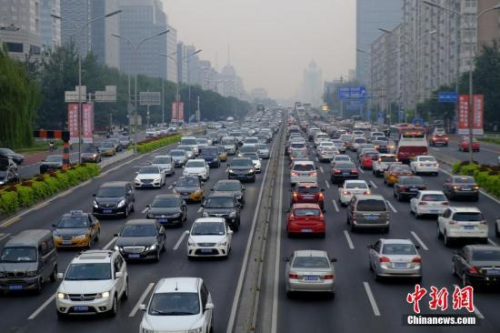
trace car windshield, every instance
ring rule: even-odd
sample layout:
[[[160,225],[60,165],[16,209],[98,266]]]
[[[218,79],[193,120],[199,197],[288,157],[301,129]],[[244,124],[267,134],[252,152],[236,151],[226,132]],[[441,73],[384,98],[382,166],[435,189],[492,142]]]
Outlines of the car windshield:
[[[205,165],[205,163],[201,161],[189,161],[186,165],[185,167],[188,168],[203,168]]]
[[[304,256],[300,256],[295,258],[293,262],[292,267],[297,268],[330,268],[330,266],[329,261],[324,257]]]
[[[193,138],[194,139],[189,139],[183,138],[185,139],[181,139],[181,145],[197,145],[197,140]]]
[[[63,216],[60,220],[57,225],[57,228],[87,228],[89,225],[89,221],[87,216],[83,215],[81,216]]]
[[[54,155],[50,155],[44,160],[47,162],[62,162],[62,156]]]
[[[223,222],[198,222],[194,224],[190,233],[192,235],[199,235],[201,236],[206,235],[223,235],[225,234],[225,230]]]
[[[391,255],[413,255],[417,254],[415,247],[411,244],[385,244],[382,250],[382,254]]]
[[[455,177],[454,180],[455,183],[460,184],[474,184],[475,182],[475,180],[471,177]]]
[[[291,143],[291,148],[303,148],[305,147],[305,143]]]
[[[453,215],[453,220],[463,222],[474,222],[483,221],[484,219],[483,215],[481,213],[477,212],[458,212]]]
[[[342,156],[336,156],[334,160],[335,162],[344,161],[351,161],[350,157],[349,156],[345,156],[341,155]]]
[[[241,190],[241,186],[239,183],[233,182],[220,182],[222,183],[217,183],[214,187],[214,191],[239,191]]]
[[[421,157],[420,156],[419,161],[424,162],[434,162],[436,161],[434,157],[430,156],[424,156],[426,157]]]
[[[200,313],[200,305],[198,293],[192,293],[176,292],[174,293],[158,293],[154,294],[149,305],[148,314],[156,316],[174,316],[195,315]]]
[[[359,200],[357,206],[356,210],[359,211],[371,211],[369,212],[378,211],[386,211],[387,209],[384,200],[378,199],[366,199],[362,200]]]
[[[231,162],[231,166],[234,167],[249,167],[253,166],[252,162],[249,158],[248,160],[234,160]]]
[[[97,148],[92,146],[89,146],[85,147],[83,152],[86,153],[93,153],[97,152]]]
[[[111,280],[111,265],[108,263],[75,263],[69,265],[64,279],[73,281],[94,280]]]
[[[155,157],[152,162],[152,164],[170,164],[172,162],[171,157]]]
[[[496,249],[477,249],[479,250],[474,250],[472,254],[472,260],[475,261],[500,261],[500,250]]]
[[[234,145],[234,140],[232,139],[223,139],[222,142],[223,145]]]
[[[158,208],[168,208],[179,207],[179,202],[177,198],[164,198],[160,199],[157,199],[152,202],[151,207]]]
[[[315,170],[315,169],[314,165],[310,164],[306,164],[298,163],[294,165],[292,169],[294,171],[311,171]]]
[[[258,147],[260,150],[267,150],[269,149],[267,145],[263,144],[259,144]]]
[[[8,263],[31,262],[37,262],[37,247],[5,247],[2,251],[1,257],[0,258],[0,262]]]
[[[217,149],[205,149],[201,151],[201,155],[204,156],[217,156],[218,154]]]
[[[120,234],[121,237],[152,237],[156,236],[157,232],[157,228],[153,225],[147,224],[128,224],[130,225],[125,225]]]
[[[110,148],[114,147],[114,144],[111,142],[102,142],[100,146],[102,148]]]
[[[199,180],[196,178],[182,178],[178,180],[177,185],[177,186],[186,187],[199,186]]]
[[[422,178],[418,177],[403,177],[399,179],[399,183],[405,185],[410,185],[408,184],[417,185],[423,185],[424,183]]]
[[[14,153],[11,149],[5,148],[0,148],[0,154],[14,154]]]
[[[421,201],[447,201],[446,196],[443,194],[424,194],[421,199]]]
[[[258,160],[259,158],[257,153],[244,153],[243,152],[242,157],[247,157],[253,160]]]
[[[314,186],[298,186],[297,191],[298,193],[305,194],[314,194],[319,192],[320,191],[318,187]]]
[[[158,168],[159,167],[144,167],[139,170],[139,174],[159,174],[160,172]]]
[[[186,155],[184,150],[172,150],[171,152],[170,150],[170,155],[173,156],[184,156]]]
[[[101,187],[98,192],[97,195],[97,197],[120,197],[124,196],[124,188],[122,187],[109,187],[105,186],[107,187]]]
[[[357,182],[355,183],[346,182],[345,184],[345,188],[348,189],[367,189],[368,187],[369,186],[365,183],[359,182],[358,184]]]
[[[311,209],[301,208],[297,208],[299,209],[294,209],[294,213],[293,211],[294,216],[298,217],[309,216],[319,216],[321,215],[321,211],[319,209],[309,208]]]
[[[396,162],[396,156],[380,156],[380,161],[383,162]]]
[[[196,140],[198,144],[208,145],[208,140],[206,139],[198,139]]]
[[[395,165],[397,166],[393,166],[391,169],[392,172],[406,172],[410,171],[410,170],[409,166],[405,165]]]
[[[233,208],[234,206],[234,201],[232,197],[211,197],[213,198],[208,198],[205,202],[205,207],[210,208]]]
[[[352,163],[336,163],[335,166],[335,168],[340,169],[356,169],[355,165]]]

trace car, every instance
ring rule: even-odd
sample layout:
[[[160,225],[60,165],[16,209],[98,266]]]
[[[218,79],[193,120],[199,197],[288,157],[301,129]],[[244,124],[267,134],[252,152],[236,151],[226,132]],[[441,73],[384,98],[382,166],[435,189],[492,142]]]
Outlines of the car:
[[[401,202],[405,199],[410,199],[416,196],[418,192],[427,189],[426,185],[421,177],[411,175],[413,176],[402,176],[398,177],[398,181],[393,185],[393,195],[397,200]]]
[[[178,145],[177,148],[178,149],[184,150],[186,155],[187,155],[187,160],[189,160],[195,158],[195,151],[194,151],[192,146],[186,145]]]
[[[245,152],[247,153],[242,153],[240,157],[250,158],[252,161],[256,173],[261,173],[262,167],[261,163],[261,159],[258,154],[259,153],[253,153]]]
[[[372,172],[374,176],[378,177],[383,176],[384,173],[389,167],[392,163],[397,162],[397,158],[395,154],[383,154],[379,153],[378,158],[377,160],[373,161],[372,166]]]
[[[373,161],[378,160],[378,153],[374,151],[367,151],[360,156],[360,168],[364,170],[368,169],[369,170],[373,168]]]
[[[94,198],[92,208],[92,214],[97,217],[123,216],[126,218],[134,211],[135,195],[134,189],[131,183],[123,181],[113,181],[109,182],[103,183],[96,194],[92,194]]]
[[[325,237],[326,229],[325,218],[321,208],[318,204],[312,203],[294,203],[292,206],[287,216],[287,231],[288,237],[292,237],[293,235],[304,234],[316,234],[323,238]]]
[[[202,205],[202,209],[201,213],[203,217],[220,217],[224,218],[233,231],[237,232],[239,230],[241,221],[240,213],[241,209],[241,205],[232,193],[223,193],[219,192],[210,194],[207,199],[203,201]]]
[[[344,154],[346,151],[346,147],[343,141],[339,140],[332,140],[332,144],[333,143],[335,148],[337,148],[340,153]]]
[[[453,175],[446,179],[443,187],[443,191],[447,197],[451,200],[458,198],[468,198],[474,201],[479,201],[480,188],[472,176],[457,175]]]
[[[152,138],[156,137],[160,135],[159,131],[155,130],[157,129],[151,128],[146,130],[146,137],[148,138]]]
[[[488,243],[488,234],[489,230],[487,222],[485,218],[479,209],[475,207],[448,207],[443,213],[438,216],[438,237],[443,239],[446,246],[449,246],[453,240],[460,239],[474,239],[486,244]]]
[[[205,148],[210,146],[211,144],[208,139],[199,137],[199,138],[196,139],[198,146],[198,147],[201,152],[201,149]]]
[[[174,149],[169,152],[169,154],[174,162],[174,166],[178,168],[183,167],[187,161],[188,160],[188,156],[185,150],[181,149]]]
[[[24,160],[24,156],[21,154],[16,153],[10,149],[8,148],[0,148],[0,156],[9,157],[18,165],[20,165],[22,164]]]
[[[270,149],[268,145],[264,143],[260,143],[256,146],[258,146],[258,153],[260,158],[265,159],[269,159],[271,155],[270,154]]]
[[[391,147],[391,143],[387,140],[382,139],[377,137],[377,140],[372,140],[374,147],[379,153],[383,153],[385,154],[392,153],[394,147]]]
[[[364,180],[346,180],[343,184],[338,190],[339,196],[339,201],[342,207],[348,205],[354,195],[371,195],[370,185]]]
[[[369,252],[369,267],[375,280],[377,281],[383,278],[392,277],[399,277],[415,278],[417,283],[422,282],[422,259],[418,251],[419,246],[414,244],[410,239],[386,239],[382,238],[373,244],[368,246]]]
[[[117,154],[116,145],[112,142],[108,141],[104,141],[102,142],[101,142],[98,148],[102,156],[113,156]]]
[[[470,138],[468,137],[462,137],[461,141],[460,141],[458,146],[458,150],[464,152],[468,152],[469,150]],[[472,150],[475,152],[479,152],[480,150],[480,144],[478,140],[474,137],[473,136],[472,143]]]
[[[357,152],[360,147],[361,144],[365,144],[369,142],[368,141],[366,138],[358,136],[353,138],[352,143],[350,147],[350,150],[354,152]]]
[[[398,181],[399,177],[404,176],[408,176],[413,175],[409,166],[400,162],[393,162],[389,167],[384,173],[384,183],[388,186],[392,186]]]
[[[116,152],[121,152],[123,150],[123,146],[121,144],[120,140],[118,138],[114,137],[111,137],[107,139],[106,142],[110,142],[114,145]]]
[[[294,149],[290,151],[289,158],[291,162],[298,160],[305,160],[309,159],[309,155],[307,149]]]
[[[52,225],[53,229],[53,239],[55,247],[60,248],[80,248],[85,247],[92,248],[93,244],[99,240],[101,225],[99,221],[90,213],[86,213],[80,210],[73,210],[68,213],[63,214],[57,223]]]
[[[231,242],[233,233],[233,229],[229,228],[225,219],[221,217],[203,217],[195,220],[190,230],[185,232],[188,236],[187,247],[187,255],[189,259],[196,257],[222,257],[227,259],[231,250]]]
[[[237,142],[235,138],[226,136],[227,137],[223,137],[221,141],[221,144],[225,149],[228,155],[235,155],[237,150]]]
[[[139,307],[144,313],[139,329],[140,333],[159,332],[213,332],[214,326],[213,312],[214,306],[211,295],[206,285],[201,278],[195,277],[177,277],[173,278],[161,278],[156,285],[148,304],[141,304]]]
[[[188,161],[187,161],[184,167],[183,174],[185,176],[193,175],[197,176],[204,181],[208,180],[210,176],[209,166],[208,165],[204,159],[193,159]]]
[[[328,293],[333,297],[335,293],[335,269],[333,264],[338,259],[329,256],[326,251],[316,250],[299,250],[293,252],[289,257],[285,258],[286,264],[286,292],[289,297],[294,292],[299,292]]]
[[[246,153],[257,153],[258,155],[258,146],[255,144],[245,144],[241,146],[238,151],[238,157],[244,157],[242,156]]]
[[[420,155],[415,157],[415,159],[410,162],[410,168],[412,172],[416,175],[423,173],[429,173],[435,175],[439,175],[439,164],[434,156],[426,155]]]
[[[145,260],[150,259],[156,262],[160,262],[160,254],[166,250],[166,234],[162,225],[155,220],[147,219],[133,219],[126,222],[118,234],[115,234],[116,240],[114,249],[120,253],[125,260]]]
[[[219,145],[218,144],[217,149],[219,156],[219,160],[222,162],[227,162],[228,154],[226,150],[223,145]]]
[[[348,155],[335,155],[331,162],[331,166],[338,162],[352,162],[351,157]]]
[[[448,136],[445,133],[441,132],[435,132],[430,136],[429,145],[434,146],[448,146],[449,140]]]
[[[219,152],[217,148],[218,147],[208,146],[202,147],[200,149],[200,157],[202,157],[206,162],[210,168],[214,167],[215,168],[219,168],[221,162],[219,158]]]
[[[233,195],[240,204],[243,210],[245,203],[245,188],[239,180],[235,179],[233,180],[220,180],[209,190],[213,193],[224,193]]]
[[[201,180],[196,176],[191,175],[189,176],[184,176],[180,177],[177,181],[173,183],[173,190],[174,194],[178,194],[181,198],[187,202],[202,202],[204,199],[204,193],[203,184]]]
[[[384,233],[388,233],[390,228],[390,215],[387,203],[383,196],[379,195],[375,195],[356,195],[352,197],[347,210],[347,223],[350,227],[351,231],[355,231],[359,229],[381,229]]]
[[[360,145],[356,153],[356,157],[359,163],[361,160],[361,156],[368,152],[377,153],[379,153],[377,149],[375,149],[373,144],[368,144],[361,144]]]
[[[187,206],[185,200],[178,195],[174,194],[159,194],[153,199],[152,203],[147,206],[146,218],[150,219],[154,219],[162,225],[167,226],[175,225],[182,226],[187,220]]]
[[[317,183],[297,183],[295,187],[291,189],[291,205],[298,203],[317,203],[324,212],[324,189],[320,188]]]
[[[62,155],[48,155],[45,159],[41,161],[39,168],[40,175],[50,171],[58,170],[62,169],[63,165],[63,159]]]
[[[345,149],[350,149],[353,138],[350,134],[342,134],[339,139],[339,140],[343,142],[344,144]]]
[[[81,155],[81,159],[82,163],[99,163],[103,160],[102,159],[101,153],[98,147],[91,145],[87,145],[83,147]]]
[[[339,184],[343,183],[346,179],[359,179],[359,171],[356,167],[354,163],[350,162],[336,162],[331,164],[331,170],[330,179],[333,184]]]
[[[121,146],[125,149],[129,147],[131,143],[131,140],[129,136],[126,136],[122,135],[118,137],[118,141],[119,140]]]
[[[292,186],[300,182],[317,182],[317,168],[313,162],[308,160],[294,160],[290,168],[290,179]]]
[[[488,245],[467,245],[455,252],[452,257],[453,274],[459,278],[463,287],[472,286],[475,288],[487,287],[491,286],[498,287],[500,284],[500,249],[498,246]]]
[[[129,284],[129,279],[127,265],[125,261],[117,251],[103,250],[87,250],[76,256],[69,264],[64,274],[59,272],[57,275],[58,279],[62,280],[56,292],[55,302],[58,318],[63,319],[70,315],[107,314],[114,317],[118,314],[119,302],[128,298]]]
[[[256,176],[254,165],[251,159],[247,158],[234,158],[230,163],[228,170],[228,179],[236,179],[242,181],[246,181],[255,182]]]
[[[446,197],[442,191],[435,191],[426,190],[422,191],[419,191],[415,197],[410,200],[410,213],[414,214],[417,219],[424,215],[437,215],[441,214],[448,208],[450,204]]]
[[[142,167],[136,172],[136,176],[134,180],[134,188],[160,188],[166,184],[166,179],[165,174],[158,165],[154,166],[146,166]]]
[[[16,163],[10,157],[6,156],[1,156],[0,154],[0,185],[4,185],[9,183],[12,182],[19,181],[20,177],[19,176],[18,167]]]
[[[199,146],[197,138],[192,136],[185,136],[181,138],[180,142],[180,146],[187,147],[189,147],[191,150],[193,154],[193,157],[198,156],[199,152]]]
[[[161,172],[165,174],[166,175],[171,176],[175,174],[175,163],[171,155],[159,155],[155,156],[151,162],[151,166],[154,167],[159,167]]]
[[[323,146],[325,147],[320,147],[320,149],[318,153],[318,158],[319,162],[331,162],[334,157],[341,153],[336,149],[338,148],[327,146]]]

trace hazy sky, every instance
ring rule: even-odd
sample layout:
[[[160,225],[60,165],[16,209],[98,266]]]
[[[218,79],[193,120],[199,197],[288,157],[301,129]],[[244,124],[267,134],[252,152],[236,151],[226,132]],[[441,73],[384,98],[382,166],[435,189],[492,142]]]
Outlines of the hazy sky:
[[[162,0],[171,25],[178,30],[178,39],[188,44],[192,44],[201,49],[200,58],[210,60],[218,70],[228,62],[227,49],[230,44],[231,63],[242,78],[247,91],[257,87],[266,88],[272,98],[290,98],[296,93],[302,78],[302,72],[313,58],[323,72],[323,81],[347,75],[349,70],[355,68],[355,0]]]

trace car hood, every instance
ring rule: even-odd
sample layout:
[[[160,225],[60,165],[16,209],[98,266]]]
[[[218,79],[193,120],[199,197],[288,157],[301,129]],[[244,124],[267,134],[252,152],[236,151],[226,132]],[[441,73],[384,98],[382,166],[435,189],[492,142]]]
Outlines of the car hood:
[[[184,172],[187,173],[202,173],[206,171],[206,169],[202,167],[198,168],[199,167],[191,167],[187,168],[184,168]]]
[[[99,203],[111,203],[116,204],[125,198],[123,197],[95,197],[95,201],[96,201]]]
[[[225,240],[226,239],[226,235],[191,235],[190,237],[191,241],[195,242],[196,243],[217,243]]]
[[[87,152],[80,154],[84,157],[88,157],[89,156],[93,157],[93,156],[98,154],[98,152]]]
[[[0,263],[0,272],[24,272],[35,271],[37,268],[37,263],[35,262],[20,262],[16,263]]]
[[[159,214],[170,215],[180,213],[182,212],[180,208],[176,207],[153,207],[149,209],[148,213],[153,214]]]
[[[89,229],[85,228],[58,228],[54,230],[54,235],[57,236],[57,235],[64,236],[69,236],[84,235],[88,233],[89,233]]]
[[[171,168],[171,164],[152,164],[152,166],[156,166],[162,169],[169,169]]]
[[[172,156],[172,159],[175,160],[185,160],[188,158],[185,156]]]
[[[116,244],[118,246],[149,246],[156,243],[156,237],[153,237],[150,236],[146,237],[118,237]]]
[[[232,212],[234,212],[237,210],[234,208],[227,208],[209,207],[204,207],[202,212],[206,212],[210,214],[218,214],[216,213],[224,214],[228,214]]]
[[[142,180],[143,179],[154,179],[161,178],[161,175],[156,173],[142,173],[144,174],[140,174],[136,175],[136,179]]]
[[[253,168],[253,166],[231,166],[230,169],[237,170],[249,170]]]
[[[238,197],[242,196],[242,192],[238,191],[215,191],[212,193],[217,193],[233,195],[233,196]]]
[[[179,186],[174,188],[176,192],[182,193],[185,192],[194,192],[200,189],[198,188],[200,187],[190,186]]]
[[[202,316],[201,314],[194,315],[172,316],[154,316],[146,314],[143,318],[143,322],[141,326],[145,327],[154,328],[154,331],[171,332],[186,332],[191,329],[196,327],[201,326]]]
[[[99,280],[95,281],[91,280],[83,280],[79,281],[63,280],[59,286],[58,291],[69,294],[94,294],[109,291],[113,286],[113,280]]]
[[[45,162],[47,161],[43,162],[42,161],[41,165],[48,166],[61,166],[62,164],[62,162]]]

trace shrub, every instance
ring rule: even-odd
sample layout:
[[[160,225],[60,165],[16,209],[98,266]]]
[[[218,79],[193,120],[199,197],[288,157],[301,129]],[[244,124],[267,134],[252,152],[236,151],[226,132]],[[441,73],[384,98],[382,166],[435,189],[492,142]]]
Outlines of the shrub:
[[[0,211],[6,214],[10,214],[13,213],[19,209],[18,193],[14,191],[8,191],[1,194],[0,195]]]
[[[181,134],[177,134],[175,135],[174,135],[157,139],[153,139],[146,140],[138,144],[137,149],[138,152],[142,154],[145,153],[155,150],[167,145],[178,142],[181,138]]]
[[[57,172],[56,175],[56,177],[59,183],[59,188],[61,189],[65,189],[69,187],[70,185],[69,176],[65,173],[61,172]]]
[[[46,177],[44,181],[48,186],[50,190],[50,195],[55,194],[60,190],[61,190],[60,182],[54,177]]]
[[[33,188],[34,193],[33,193],[35,201],[39,201],[44,199],[50,195],[51,193],[49,187],[49,185],[43,181],[33,181],[31,185],[32,190]]]
[[[18,186],[17,190],[19,205],[23,207],[27,207],[31,206],[35,202],[34,191],[31,187],[25,186]]]

